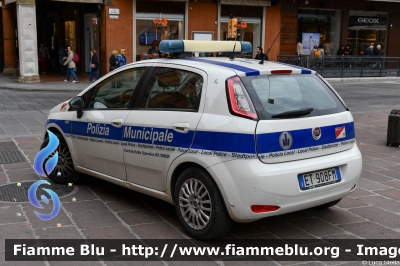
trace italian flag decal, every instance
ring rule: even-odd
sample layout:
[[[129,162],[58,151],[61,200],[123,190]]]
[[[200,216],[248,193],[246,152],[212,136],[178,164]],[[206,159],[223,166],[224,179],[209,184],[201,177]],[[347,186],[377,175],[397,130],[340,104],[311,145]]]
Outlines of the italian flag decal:
[[[346,133],[345,126],[341,126],[343,127],[339,127],[335,128],[336,139],[344,138],[346,137]]]

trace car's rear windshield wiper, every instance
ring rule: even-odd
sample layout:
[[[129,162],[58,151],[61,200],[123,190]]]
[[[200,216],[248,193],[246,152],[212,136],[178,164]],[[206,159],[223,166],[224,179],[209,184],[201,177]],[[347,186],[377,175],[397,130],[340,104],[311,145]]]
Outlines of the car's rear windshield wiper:
[[[303,109],[294,110],[281,113],[273,115],[271,118],[294,118],[304,116],[312,112],[313,110],[313,108],[301,108]]]

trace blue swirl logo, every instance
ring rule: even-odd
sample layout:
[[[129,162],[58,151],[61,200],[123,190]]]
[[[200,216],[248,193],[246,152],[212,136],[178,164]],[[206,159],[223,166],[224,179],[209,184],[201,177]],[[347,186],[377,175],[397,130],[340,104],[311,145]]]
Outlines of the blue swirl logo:
[[[33,167],[35,171],[35,172],[44,177],[48,177],[48,173],[51,173],[54,169],[57,164],[58,160],[58,153],[56,150],[59,144],[59,140],[58,139],[51,131],[47,130],[47,131],[49,138],[49,142],[46,147],[39,151],[34,160]],[[48,159],[47,159],[54,151],[55,153],[53,156]]]
[[[33,212],[37,215],[38,219],[39,218],[46,221],[51,219],[58,215],[58,214],[60,210],[60,201],[56,193],[50,189],[42,188],[45,191],[50,195],[53,202],[54,203],[53,210],[50,214],[43,214],[36,211]],[[38,201],[36,197],[36,193],[39,186],[43,184],[51,185],[48,181],[44,180],[40,180],[31,185],[31,186],[28,191],[28,197],[30,202],[33,206],[37,208],[42,209],[44,208]],[[41,199],[42,199],[44,203],[49,204],[49,200],[45,195],[41,195]]]
[[[49,138],[49,142],[46,147],[39,151],[34,160],[33,167],[36,173],[44,177],[48,177],[48,174],[52,172],[57,164],[58,160],[58,153],[56,150],[59,144],[58,138],[51,132],[47,131]],[[34,211],[38,218],[46,221],[51,219],[58,215],[60,208],[60,201],[56,193],[50,189],[41,188],[49,194],[52,200],[54,205],[53,210],[50,214],[44,214]],[[43,184],[51,185],[48,181],[44,180],[40,180],[31,185],[28,191],[28,197],[31,204],[35,207],[41,209],[45,208],[38,202],[36,195],[38,187]],[[41,199],[44,203],[49,204],[49,199],[45,195],[41,195]],[[54,153],[53,157],[51,155]]]

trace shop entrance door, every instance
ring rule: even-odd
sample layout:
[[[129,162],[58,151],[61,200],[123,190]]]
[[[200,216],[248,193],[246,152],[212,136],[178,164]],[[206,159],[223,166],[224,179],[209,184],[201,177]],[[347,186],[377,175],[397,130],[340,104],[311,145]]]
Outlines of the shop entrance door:
[[[385,28],[379,27],[361,28],[363,27],[350,27],[349,30],[348,43],[353,51],[353,55],[361,55],[365,54],[365,50],[367,46],[369,46],[372,42],[376,46],[377,44],[381,45],[381,51],[382,55],[386,54],[386,49],[387,32]]]
[[[99,29],[99,23],[98,25],[99,20],[94,13],[88,13],[84,15],[85,43],[84,42],[85,47],[84,51],[82,51],[84,58],[85,73],[86,72],[90,72],[90,53],[89,51],[93,49],[97,51],[97,55],[99,59],[99,65],[101,66],[100,60],[100,55],[99,51],[100,46]]]

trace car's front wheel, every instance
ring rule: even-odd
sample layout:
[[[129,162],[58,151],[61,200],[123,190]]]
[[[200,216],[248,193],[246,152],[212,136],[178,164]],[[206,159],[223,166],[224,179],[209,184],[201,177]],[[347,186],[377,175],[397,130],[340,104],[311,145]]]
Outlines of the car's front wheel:
[[[58,153],[58,160],[57,164],[52,172],[48,176],[53,182],[65,184],[70,183],[76,183],[81,175],[77,172],[75,170],[73,161],[72,156],[67,144],[64,139],[60,134],[55,134],[59,140],[59,144],[57,149]],[[49,141],[49,137],[46,137],[42,144],[40,148],[41,150],[48,145]]]
[[[204,240],[217,238],[226,234],[230,229],[232,222],[226,209],[221,195],[216,185],[208,174],[204,170],[194,167],[183,170],[176,183],[174,194],[175,204],[175,209],[178,217],[185,230],[194,238]]]

